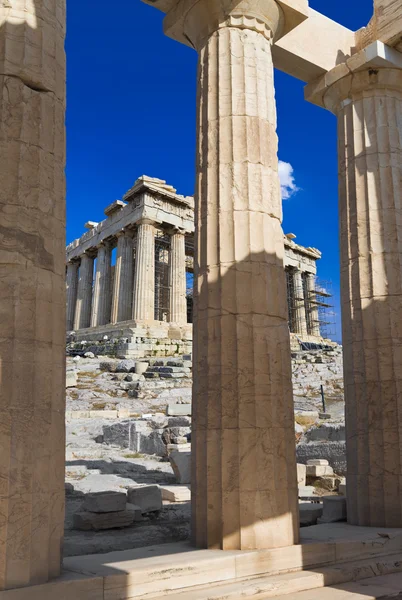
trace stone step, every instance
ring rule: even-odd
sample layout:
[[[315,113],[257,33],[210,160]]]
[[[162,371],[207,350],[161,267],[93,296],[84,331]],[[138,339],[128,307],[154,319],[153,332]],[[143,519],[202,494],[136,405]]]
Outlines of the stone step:
[[[215,585],[200,585],[161,595],[157,594],[138,596],[136,600],[158,600],[166,597],[170,600],[243,600],[248,597],[254,600],[264,600],[270,598],[281,598],[288,600],[346,600],[350,597],[341,594],[337,595],[334,590],[351,591],[350,600],[369,600],[373,598],[384,598],[393,591],[402,590],[402,554],[388,556],[376,557],[348,563],[341,563],[331,566],[271,575],[264,575],[247,579],[233,580]],[[366,595],[366,590],[370,587],[383,595]],[[387,577],[395,583],[393,588],[385,584]],[[384,580],[383,587],[377,585],[379,580]],[[387,576],[378,577],[385,572]],[[357,595],[358,589],[362,595]]]

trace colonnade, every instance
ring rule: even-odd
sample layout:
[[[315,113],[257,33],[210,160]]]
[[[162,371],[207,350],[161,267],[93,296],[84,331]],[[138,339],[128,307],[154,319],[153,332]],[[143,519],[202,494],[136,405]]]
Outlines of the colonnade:
[[[103,241],[98,247],[89,249],[78,258],[67,262],[67,330],[77,330],[132,320],[139,322],[150,322],[155,320],[155,246],[156,224],[148,219],[141,219],[135,226],[124,229],[114,238]],[[185,233],[177,230],[170,233],[169,272],[169,322],[183,324],[187,323]],[[112,249],[117,247],[113,281],[111,264],[112,260]],[[95,259],[96,267],[94,276]]]
[[[312,273],[293,268],[286,268],[287,281],[288,311],[289,326],[291,333],[295,333],[305,337],[307,335],[316,336],[321,336],[318,305],[316,291],[316,276]]]

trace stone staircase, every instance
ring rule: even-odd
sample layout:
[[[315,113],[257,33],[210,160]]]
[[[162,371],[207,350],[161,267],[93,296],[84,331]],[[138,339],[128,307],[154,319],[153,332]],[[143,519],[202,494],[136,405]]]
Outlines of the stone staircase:
[[[274,575],[266,575],[212,585],[201,585],[158,595],[149,594],[138,596],[138,600],[160,600],[165,597],[171,600],[243,600],[249,598],[253,600],[264,600],[270,598],[274,598],[286,600],[368,600],[380,598],[385,599],[402,592],[402,554],[373,558],[303,571],[298,570]]]

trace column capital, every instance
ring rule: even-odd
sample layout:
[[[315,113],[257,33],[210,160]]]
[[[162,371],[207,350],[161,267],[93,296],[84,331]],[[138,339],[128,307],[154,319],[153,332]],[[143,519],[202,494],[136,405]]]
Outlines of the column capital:
[[[167,233],[172,236],[173,235],[180,235],[185,236],[186,232],[182,229],[178,227],[172,227],[165,230],[166,232]]]
[[[316,81],[306,86],[305,91],[305,100],[327,109],[336,114],[346,104],[356,96],[377,89],[390,89],[402,93],[402,53],[380,42],[376,41],[334,68]]]
[[[136,226],[143,225],[150,225],[155,227],[156,226],[156,222],[153,220],[149,218],[145,217],[141,218],[135,223]]]
[[[127,228],[123,228],[123,229],[115,234],[115,236],[117,239],[122,237],[126,237],[130,238],[134,237],[135,233],[134,229]]]
[[[308,17],[308,2],[304,0],[241,0],[235,3],[224,0],[172,0],[160,8],[166,13],[164,24],[164,30],[167,35],[178,41],[191,46],[198,50],[204,45],[209,37],[220,28],[229,27],[252,30],[262,34],[270,40],[277,39],[298,25]]]

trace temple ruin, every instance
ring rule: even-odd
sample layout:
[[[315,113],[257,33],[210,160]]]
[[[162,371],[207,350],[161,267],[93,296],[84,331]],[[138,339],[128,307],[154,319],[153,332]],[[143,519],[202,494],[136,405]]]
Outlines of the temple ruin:
[[[35,598],[95,600],[163,598],[168,590],[182,598],[219,597],[238,598],[247,578],[257,585],[252,594],[298,598],[321,599],[323,585],[340,585],[345,597],[385,597],[402,589],[401,577],[374,575],[401,571],[402,531],[401,443],[402,251],[401,192],[402,116],[402,6],[400,0],[375,0],[372,20],[357,33],[311,9],[305,0],[149,0],[149,5],[164,12],[164,33],[198,53],[197,138],[195,213],[192,470],[192,547],[175,544],[63,561],[65,438],[65,53],[65,0],[4,0],[0,4],[0,261],[0,600]],[[299,530],[297,474],[280,185],[278,174],[274,67],[306,82],[305,100],[333,113],[338,120],[341,289],[346,414],[347,484],[347,524],[324,526],[316,537]],[[110,277],[107,245],[99,247],[93,299],[90,291],[97,230],[88,231],[88,255],[79,247],[76,257],[82,256],[75,317],[80,328],[106,321],[111,295],[99,293]],[[154,321],[154,261],[146,262],[139,253],[153,257],[155,228],[164,207],[151,207],[152,217],[138,213],[137,268],[133,277],[135,318]],[[185,320],[185,297],[177,291],[178,304],[160,304],[176,321]],[[123,291],[109,309],[119,318],[129,315],[130,294]],[[175,262],[183,259],[186,227],[173,233]],[[111,222],[136,208],[111,206]],[[114,276],[121,290],[127,281],[120,264]],[[341,584],[363,578],[352,596]],[[131,246],[122,235],[120,257]],[[180,213],[188,204],[172,195]],[[182,279],[171,284],[183,291]]]
[[[76,341],[77,349],[83,341],[99,352],[114,352],[124,357],[166,356],[191,352],[193,311],[194,231],[194,198],[177,195],[175,188],[158,179],[142,176],[124,196],[122,200],[116,200],[104,210],[106,219],[99,223],[90,221],[85,225],[88,230],[83,236],[69,244],[66,251],[67,323],[67,339]],[[284,266],[286,274],[289,330],[301,342],[321,342],[320,322],[323,328],[328,322],[322,315],[322,309],[332,306],[319,297],[324,294],[329,296],[317,282],[317,261],[322,257],[318,249],[296,245],[294,233],[284,236]]]

